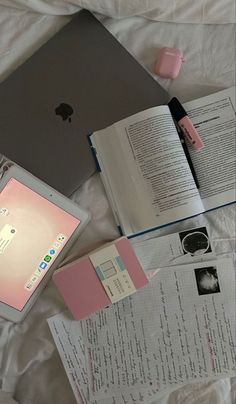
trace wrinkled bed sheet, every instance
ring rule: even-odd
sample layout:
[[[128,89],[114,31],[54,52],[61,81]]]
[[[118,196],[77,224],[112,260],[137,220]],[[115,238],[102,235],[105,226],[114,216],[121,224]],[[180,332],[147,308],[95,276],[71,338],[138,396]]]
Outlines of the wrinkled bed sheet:
[[[174,81],[157,79],[169,92],[184,101],[211,93],[234,84],[235,44],[234,38],[235,28],[233,24],[219,25],[210,25],[173,23],[153,21],[139,17],[133,17],[117,20],[107,17],[99,16],[105,25],[151,74],[155,59],[159,48],[166,45],[179,47],[183,50],[186,61],[179,77]],[[21,404],[75,404],[75,400],[45,319],[64,309],[64,304],[52,283],[50,282],[23,323],[15,325],[0,318],[0,404],[13,404],[11,397]],[[0,5],[0,80],[2,80],[69,20],[70,16],[50,16]],[[73,199],[82,206],[90,210],[92,214],[92,219],[69,255],[76,257],[102,243],[119,236],[99,177],[96,173],[73,195]],[[235,205],[231,205],[162,229],[160,235],[198,225],[208,224],[216,251],[220,254],[229,255],[235,251]],[[186,386],[169,395],[156,398],[155,404],[236,404],[236,378],[228,379]]]

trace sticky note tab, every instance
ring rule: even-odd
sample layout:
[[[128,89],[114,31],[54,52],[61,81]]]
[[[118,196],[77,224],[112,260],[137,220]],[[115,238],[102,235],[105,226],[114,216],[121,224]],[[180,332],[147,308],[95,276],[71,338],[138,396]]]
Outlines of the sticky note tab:
[[[115,245],[110,245],[88,256],[92,263],[101,282],[108,296],[112,303],[114,303],[134,293],[136,289],[125,265]]]

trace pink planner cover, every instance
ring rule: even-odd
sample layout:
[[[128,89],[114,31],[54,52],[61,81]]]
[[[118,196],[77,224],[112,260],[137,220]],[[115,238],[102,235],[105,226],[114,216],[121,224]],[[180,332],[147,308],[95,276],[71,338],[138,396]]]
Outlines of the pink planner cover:
[[[76,320],[80,320],[112,304],[88,256],[85,257],[66,265],[54,273],[53,280],[60,292],[72,314]],[[122,238],[115,241],[114,244],[118,251],[133,282],[136,289],[138,289],[144,286],[149,282],[141,266],[129,241],[125,238]]]

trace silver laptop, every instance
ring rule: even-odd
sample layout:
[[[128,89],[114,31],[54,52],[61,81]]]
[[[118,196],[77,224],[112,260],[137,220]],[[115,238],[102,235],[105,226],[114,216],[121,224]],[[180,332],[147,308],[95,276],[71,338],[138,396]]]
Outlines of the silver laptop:
[[[0,85],[0,152],[67,196],[71,195],[96,169],[94,161],[88,145],[87,135],[95,130],[101,129],[123,118],[147,108],[165,103],[167,99],[167,93],[156,82],[117,41],[90,12],[82,10],[66,26],[43,46]]]

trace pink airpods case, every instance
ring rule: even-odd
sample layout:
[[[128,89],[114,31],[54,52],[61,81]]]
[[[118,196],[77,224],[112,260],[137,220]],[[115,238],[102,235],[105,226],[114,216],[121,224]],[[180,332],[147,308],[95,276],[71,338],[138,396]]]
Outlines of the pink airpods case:
[[[157,75],[164,78],[173,79],[177,77],[180,71],[183,60],[184,62],[183,55],[183,54],[179,49],[175,48],[164,47],[160,49],[154,70]]]

